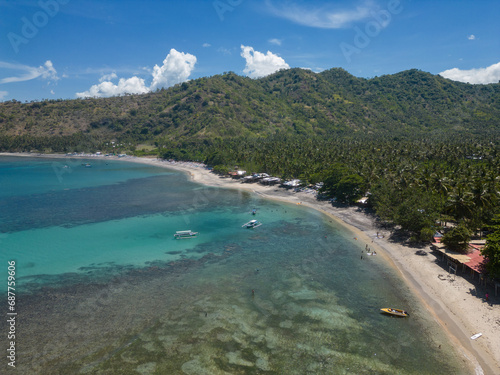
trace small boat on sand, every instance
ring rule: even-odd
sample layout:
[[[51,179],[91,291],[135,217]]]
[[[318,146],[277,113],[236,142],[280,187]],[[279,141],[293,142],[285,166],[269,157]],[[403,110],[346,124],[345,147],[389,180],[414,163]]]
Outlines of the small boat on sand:
[[[195,238],[198,234],[198,232],[194,232],[190,230],[185,230],[183,231],[176,231],[175,235],[174,233],[174,238],[177,239]]]
[[[251,228],[255,228],[262,225],[263,224],[256,220],[252,220],[242,225],[242,227]]]
[[[396,316],[404,317],[408,317],[410,315],[407,311],[399,309],[389,308],[381,308],[380,310],[385,313],[388,314]]]

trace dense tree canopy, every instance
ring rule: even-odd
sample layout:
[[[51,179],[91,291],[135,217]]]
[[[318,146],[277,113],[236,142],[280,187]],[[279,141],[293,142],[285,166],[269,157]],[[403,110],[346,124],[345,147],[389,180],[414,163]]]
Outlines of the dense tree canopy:
[[[491,275],[500,278],[500,214],[497,214],[493,220],[493,224],[490,226],[491,232],[487,237],[487,242],[485,247],[482,251],[482,255],[488,258],[487,268]]]

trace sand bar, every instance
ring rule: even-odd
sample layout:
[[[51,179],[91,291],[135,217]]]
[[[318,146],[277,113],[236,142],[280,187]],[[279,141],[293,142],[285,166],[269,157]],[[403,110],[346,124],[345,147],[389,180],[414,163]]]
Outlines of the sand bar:
[[[280,200],[285,202],[305,205],[320,211],[349,228],[361,242],[368,244],[387,260],[388,264],[398,269],[402,277],[412,289],[436,320],[448,334],[451,340],[475,370],[475,374],[495,375],[500,373],[500,297],[495,297],[493,292],[475,282],[460,276],[455,277],[448,274],[445,263],[440,261],[432,252],[429,245],[422,248],[413,248],[391,240],[391,233],[378,227],[374,218],[365,214],[356,207],[334,207],[326,201],[318,201],[311,193],[295,192],[274,186],[264,186],[256,183],[243,184],[239,181],[220,177],[212,173],[199,163],[163,161],[155,158],[117,157],[105,157],[111,159],[148,164],[181,171],[189,175],[194,182],[216,187],[239,189],[255,193],[265,198]],[[6,156],[19,156],[64,158],[64,155],[44,155],[21,153],[0,153]],[[471,340],[472,335],[482,333],[481,337],[475,340]],[[488,291],[490,297],[487,303],[483,297]]]

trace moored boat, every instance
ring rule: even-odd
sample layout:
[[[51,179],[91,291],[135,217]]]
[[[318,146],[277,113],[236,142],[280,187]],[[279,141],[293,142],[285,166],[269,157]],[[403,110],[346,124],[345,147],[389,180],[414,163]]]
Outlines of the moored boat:
[[[242,225],[242,227],[251,228],[255,228],[263,224],[256,220],[252,220]]]
[[[399,309],[389,308],[381,308],[380,310],[385,313],[388,314],[396,316],[405,317],[409,316],[410,315],[407,311]]]
[[[198,232],[194,232],[190,230],[186,230],[182,231],[176,231],[175,235],[174,233],[174,238],[177,239],[193,238],[197,236],[198,234]]]

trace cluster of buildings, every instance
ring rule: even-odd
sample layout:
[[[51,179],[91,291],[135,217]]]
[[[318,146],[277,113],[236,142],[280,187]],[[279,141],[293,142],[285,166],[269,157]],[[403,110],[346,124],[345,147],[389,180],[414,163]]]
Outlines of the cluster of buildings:
[[[279,185],[284,188],[290,189],[301,190],[311,190],[317,192],[323,185],[323,183],[319,183],[312,185],[306,186],[301,180],[297,179],[287,180],[283,180],[278,177],[273,177],[266,173],[257,173],[247,174],[247,172],[243,170],[236,170],[228,173],[229,177],[241,180],[242,183],[253,183],[257,182],[263,185]]]

